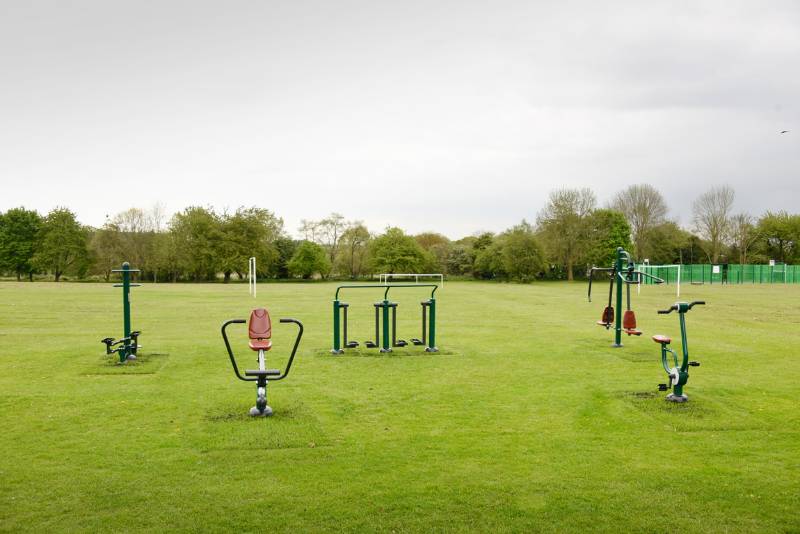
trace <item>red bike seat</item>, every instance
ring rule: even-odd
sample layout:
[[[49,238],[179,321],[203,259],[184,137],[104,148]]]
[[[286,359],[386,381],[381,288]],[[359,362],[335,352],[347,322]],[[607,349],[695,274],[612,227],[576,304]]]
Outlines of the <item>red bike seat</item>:
[[[268,312],[264,307],[252,310],[248,327],[248,332],[250,340],[249,345],[251,349],[255,351],[262,350],[269,350],[271,347],[271,320]]]
[[[667,344],[671,343],[671,338],[668,337],[664,335],[655,335],[651,337],[654,341],[660,344]]]

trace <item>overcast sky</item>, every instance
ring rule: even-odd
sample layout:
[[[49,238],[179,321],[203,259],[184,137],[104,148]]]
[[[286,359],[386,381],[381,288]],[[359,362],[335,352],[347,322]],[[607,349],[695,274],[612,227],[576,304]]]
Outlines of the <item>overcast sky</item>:
[[[365,221],[373,232],[394,224],[412,232],[432,230],[457,238],[481,230],[499,231],[524,219],[534,220],[552,188],[592,187],[602,205],[627,184],[649,182],[663,192],[677,221],[690,225],[692,199],[712,185],[728,183],[736,189],[736,209],[758,215],[769,209],[800,210],[800,1],[643,2],[349,1],[20,1],[0,0],[0,211],[22,205],[45,212],[60,204],[75,210],[83,223],[100,226],[108,214],[162,202],[170,213],[192,205],[212,205],[218,209],[255,205],[275,211],[295,235],[301,218],[318,219],[333,211]]]

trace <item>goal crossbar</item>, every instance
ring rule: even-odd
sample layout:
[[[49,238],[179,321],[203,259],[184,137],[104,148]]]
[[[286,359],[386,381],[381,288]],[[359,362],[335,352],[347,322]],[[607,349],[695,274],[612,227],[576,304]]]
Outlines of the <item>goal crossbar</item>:
[[[379,273],[379,284],[387,284],[391,278],[414,278],[418,285],[420,276],[429,278],[434,277],[438,277],[440,283],[443,289],[444,283],[444,279],[443,274],[439,273]]]
[[[643,272],[650,275],[657,276],[660,269],[675,269],[677,272],[675,280],[676,280],[676,297],[680,297],[681,283],[681,265],[679,264],[657,265],[641,264],[636,267]],[[663,277],[659,276],[660,278],[664,278],[666,284],[670,284],[669,277]],[[640,293],[642,284],[638,284],[637,289],[637,294]]]

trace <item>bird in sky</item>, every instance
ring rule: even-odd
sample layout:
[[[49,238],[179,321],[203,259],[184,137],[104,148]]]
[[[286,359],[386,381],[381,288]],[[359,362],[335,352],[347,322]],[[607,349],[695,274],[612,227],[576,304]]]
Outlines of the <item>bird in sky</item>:
[[[789,132],[789,130],[784,130],[779,133],[783,134]]]

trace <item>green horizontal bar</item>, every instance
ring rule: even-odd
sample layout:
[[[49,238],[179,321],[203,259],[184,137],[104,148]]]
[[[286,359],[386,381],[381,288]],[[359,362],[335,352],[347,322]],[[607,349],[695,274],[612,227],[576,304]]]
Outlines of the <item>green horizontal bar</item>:
[[[386,299],[388,294],[388,290],[392,288],[410,288],[414,287],[418,288],[423,287],[429,287],[433,288],[431,292],[431,298],[433,298],[435,292],[440,285],[434,284],[381,284],[377,285],[344,285],[336,287],[335,300],[339,300],[339,291],[342,289],[355,289],[378,288],[385,288],[384,299]]]

